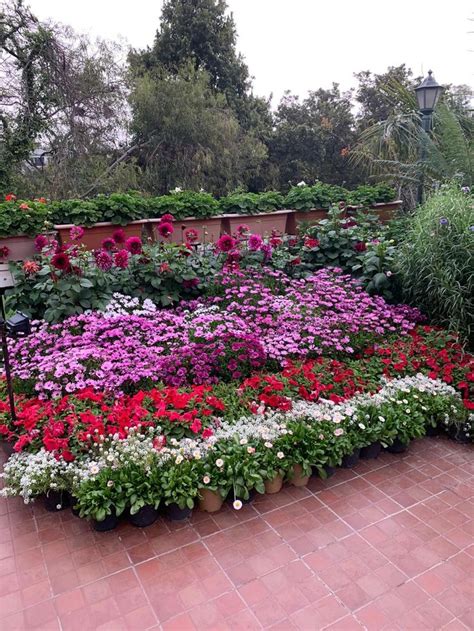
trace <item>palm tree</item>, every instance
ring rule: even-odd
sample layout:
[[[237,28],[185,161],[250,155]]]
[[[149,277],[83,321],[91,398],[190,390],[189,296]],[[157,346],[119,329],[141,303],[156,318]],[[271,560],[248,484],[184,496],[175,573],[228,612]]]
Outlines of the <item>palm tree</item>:
[[[436,187],[440,181],[458,178],[466,185],[472,185],[474,160],[473,147],[474,123],[470,110],[459,105],[449,92],[443,96],[434,114],[432,132],[428,134],[422,128],[415,94],[406,86],[396,80],[391,80],[380,89],[393,104],[393,110],[386,120],[374,123],[360,133],[357,143],[351,152],[351,161],[356,165],[363,168],[372,179],[389,179],[398,187],[399,193],[409,208],[416,206],[418,182],[423,173],[426,187]],[[426,150],[426,161],[420,162],[420,148],[423,142]]]

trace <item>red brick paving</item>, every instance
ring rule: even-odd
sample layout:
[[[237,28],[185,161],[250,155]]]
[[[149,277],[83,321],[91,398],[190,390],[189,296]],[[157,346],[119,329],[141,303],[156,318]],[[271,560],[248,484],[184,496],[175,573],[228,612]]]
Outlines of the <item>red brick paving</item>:
[[[413,444],[404,456],[384,454],[377,460],[361,462],[355,470],[339,470],[328,482],[313,478],[307,488],[287,487],[277,495],[261,496],[238,512],[227,507],[213,516],[196,512],[188,522],[159,521],[147,529],[137,529],[125,523],[110,533],[97,533],[69,512],[48,513],[39,505],[26,506],[17,498],[0,501],[0,629],[107,631],[158,629],[165,631],[245,629],[411,630],[432,629],[459,631],[474,628],[473,545],[474,498],[472,449],[445,440],[425,439]]]

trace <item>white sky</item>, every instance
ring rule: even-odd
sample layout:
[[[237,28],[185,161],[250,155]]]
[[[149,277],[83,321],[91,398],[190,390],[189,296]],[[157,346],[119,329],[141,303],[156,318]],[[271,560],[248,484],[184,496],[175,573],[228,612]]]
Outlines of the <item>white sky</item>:
[[[474,54],[474,20],[473,3],[469,0],[432,0],[428,2],[416,0],[272,0],[227,0],[237,25],[238,48],[244,56],[254,79],[255,92],[263,96],[274,95],[274,105],[286,88],[303,97],[311,89],[326,88],[337,81],[344,90],[354,85],[353,73],[367,69],[381,73],[390,65],[405,63],[417,74],[425,74],[431,68],[439,83],[473,84]],[[107,39],[124,38],[132,46],[139,48],[151,45],[159,22],[162,0],[29,0],[29,4],[40,19],[48,18],[68,24],[78,31]]]

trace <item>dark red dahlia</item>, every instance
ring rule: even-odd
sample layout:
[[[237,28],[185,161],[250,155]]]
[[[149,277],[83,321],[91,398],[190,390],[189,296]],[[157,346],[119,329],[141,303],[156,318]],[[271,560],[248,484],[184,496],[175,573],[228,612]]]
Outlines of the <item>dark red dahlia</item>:
[[[122,269],[124,269],[128,267],[129,257],[129,253],[127,250],[123,249],[121,250],[115,254],[114,258],[114,262],[116,266]]]
[[[354,245],[354,248],[356,251],[361,253],[366,251],[367,249],[367,247],[365,243],[360,241]]]
[[[103,271],[107,271],[111,269],[113,262],[112,257],[108,252],[104,250],[100,250],[95,253],[95,258],[97,267]]]
[[[157,226],[157,230],[160,236],[164,237],[165,238],[169,237],[174,231],[174,229],[173,225],[169,222],[162,222]]]
[[[68,255],[64,252],[58,252],[52,257],[51,262],[53,266],[57,269],[64,271],[71,271],[71,263]]]
[[[110,251],[114,249],[117,243],[113,238],[109,237],[102,241],[101,246],[103,250]]]
[[[121,228],[116,230],[112,233],[112,237],[115,243],[121,245],[125,243],[126,239],[126,235],[123,229]]]

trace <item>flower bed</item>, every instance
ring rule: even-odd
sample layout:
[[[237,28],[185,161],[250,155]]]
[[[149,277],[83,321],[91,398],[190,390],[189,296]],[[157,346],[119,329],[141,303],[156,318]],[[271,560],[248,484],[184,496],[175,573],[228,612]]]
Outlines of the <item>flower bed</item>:
[[[473,424],[473,414],[468,415],[457,392],[443,382],[419,374],[383,383],[376,394],[360,394],[337,404],[329,400],[293,402],[291,411],[250,414],[232,422],[212,419],[213,431],[195,438],[169,439],[163,431],[163,423],[171,427],[175,422],[171,416],[148,421],[147,396],[141,396],[131,417],[131,426],[124,432],[113,422],[106,427],[86,426],[94,412],[83,412],[90,418],[79,420],[76,409],[74,418],[80,428],[75,436],[88,432],[76,442],[76,453],[67,457],[51,444],[49,434],[60,422],[58,416],[68,420],[71,402],[67,400],[55,404],[56,409],[49,408],[54,417],[45,421],[42,431],[44,445],[40,448],[32,442],[21,446],[31,450],[12,455],[5,466],[6,487],[2,495],[21,495],[27,502],[39,494],[60,491],[71,493],[80,515],[99,521],[129,511],[133,514],[145,506],[157,508],[160,503],[190,510],[204,491],[214,491],[222,498],[230,496],[238,510],[251,491],[265,492],[265,484],[281,475],[296,484],[295,468],[307,477],[312,470],[325,477],[326,467],[340,464],[344,458],[362,447],[378,442],[390,446],[396,439],[404,444],[425,433],[427,426],[438,423]],[[87,409],[97,410],[103,400],[88,391],[75,400],[87,403]],[[22,410],[24,424],[29,413]],[[111,415],[109,408],[101,414]]]
[[[114,392],[132,392],[149,383],[160,381],[173,386],[208,383],[244,378],[257,368],[267,365],[279,366],[285,358],[344,353],[352,354],[390,333],[408,333],[419,315],[415,310],[386,304],[382,298],[368,296],[356,281],[335,271],[321,270],[312,277],[296,281],[277,271],[260,276],[240,273],[226,273],[220,279],[220,295],[183,303],[177,308],[140,315],[114,313],[112,305],[105,313],[95,312],[72,317],[59,324],[33,323],[33,334],[25,339],[14,341],[12,351],[12,370],[17,379],[30,382],[42,397],[59,396],[89,387]]]

